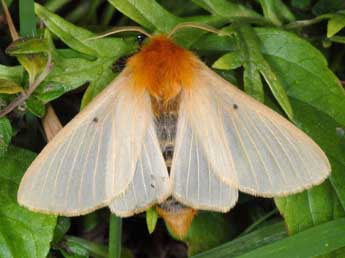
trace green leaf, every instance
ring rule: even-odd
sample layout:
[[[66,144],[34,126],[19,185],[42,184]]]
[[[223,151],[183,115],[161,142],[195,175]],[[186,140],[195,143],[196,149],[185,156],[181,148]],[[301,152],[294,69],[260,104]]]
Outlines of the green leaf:
[[[12,81],[20,85],[22,83],[24,70],[22,66],[15,66],[9,67],[11,66],[5,66],[0,64],[0,79],[3,79],[7,80]]]
[[[0,157],[1,157],[6,153],[7,149],[12,137],[12,128],[9,120],[5,117],[1,118],[0,119]]]
[[[95,50],[88,45],[90,44],[84,43],[85,39],[92,37],[94,34],[86,30],[76,26],[66,21],[57,15],[49,11],[42,6],[36,3],[35,6],[35,12],[38,17],[42,20],[49,29],[51,31],[55,34],[61,39],[69,46],[74,49],[82,53],[92,56],[98,56]]]
[[[344,152],[344,138],[336,132],[345,128],[345,114],[341,111],[345,109],[345,93],[334,74],[328,69],[326,60],[320,52],[307,42],[293,34],[275,29],[261,28],[256,30],[262,45],[262,51],[265,57],[274,69],[277,75],[281,80],[294,109],[294,122],[303,130],[315,140],[326,153],[331,163],[332,171],[330,182],[326,182],[322,185],[294,196],[276,199],[277,204],[286,219],[288,229],[292,234],[317,224],[345,215],[344,211],[345,205],[345,180],[344,175],[345,167]],[[284,45],[279,45],[279,42],[284,42]]]
[[[339,124],[345,125],[345,98],[345,93],[337,78],[327,66],[327,62],[324,56],[308,42],[300,38],[294,34],[277,29],[261,28],[256,29],[257,35],[261,43],[261,50],[264,56],[280,79],[289,97],[300,101],[306,103],[320,111],[334,118]],[[283,46],[280,42],[284,42]]]
[[[67,217],[58,217],[57,223],[55,228],[54,235],[53,243],[56,244],[60,242],[63,238],[67,232],[70,228],[71,224],[71,219]]]
[[[209,251],[199,255],[193,256],[190,258],[229,258],[233,257],[242,258],[288,258],[297,257],[310,258],[330,253],[345,246],[345,238],[342,236],[345,229],[345,219],[339,219],[334,221],[322,224],[292,236],[280,240],[256,249],[247,253],[238,256],[234,254],[233,248],[237,248],[243,244],[245,245],[249,243],[252,247],[254,245],[248,241],[242,243],[238,239]],[[265,239],[265,235],[259,235],[259,239],[261,240]],[[248,236],[257,233],[255,232],[248,235]]]
[[[158,215],[155,209],[155,208],[152,207],[146,211],[146,222],[148,229],[148,230],[150,234],[154,232],[158,219]]]
[[[243,57],[241,52],[239,51],[234,51],[224,55],[217,60],[216,61],[212,66],[213,68],[217,69],[226,70],[230,70],[235,69],[242,66],[243,64]]]
[[[192,258],[228,258],[237,257],[241,255],[249,252],[258,248],[272,243],[282,239],[286,237],[287,233],[284,227],[284,223],[273,223],[273,224],[263,227],[243,236],[237,238],[222,245],[215,247],[215,248],[191,257]]]
[[[124,49],[129,50],[133,48],[133,45],[127,44],[130,43],[123,40],[124,39],[112,38],[106,38],[95,40],[89,40],[90,38],[95,36],[95,34],[85,29],[72,24],[55,14],[49,11],[43,7],[38,4],[35,4],[35,9],[36,13],[44,22],[48,29],[61,39],[62,41],[70,47],[84,54],[96,57],[112,57],[117,56],[118,52],[120,52]]]
[[[96,95],[100,92],[114,79],[115,75],[111,69],[106,67],[104,67],[103,72],[102,74],[98,76],[98,78],[92,81],[89,85],[86,91],[83,96],[81,104],[81,109],[83,109]]]
[[[276,203],[286,221],[290,233],[295,233],[310,227],[345,215],[345,190],[343,186],[345,183],[344,171],[345,171],[344,149],[345,145],[344,138],[337,136],[336,128],[342,128],[333,118],[305,103],[293,99],[292,102],[295,109],[295,118],[298,123],[325,151],[331,163],[332,169],[332,173],[330,179],[321,185],[298,194],[283,198],[276,198]]]
[[[70,23],[57,15],[50,12],[40,5],[36,5],[36,11],[39,16],[44,19],[47,28],[57,36],[65,43],[72,48],[81,53],[63,50],[57,50],[53,52],[54,69],[36,91],[37,97],[45,103],[57,98],[63,94],[79,87],[86,83],[90,83],[89,88],[83,100],[82,106],[84,106],[100,91],[108,84],[115,75],[111,72],[112,63],[120,57],[134,52],[137,48],[137,44],[133,38],[126,39],[118,38],[106,38],[91,40],[85,40],[91,37],[96,36],[93,33]],[[92,55],[97,58],[88,58],[84,55]]]
[[[327,28],[327,37],[329,38],[333,36],[345,27],[345,14],[334,14],[334,16],[328,21]]]
[[[23,88],[15,82],[0,78],[0,94],[15,94],[23,91]]]
[[[236,4],[229,1],[223,0],[216,0],[218,1],[210,0],[191,0],[195,3],[211,13],[218,16],[223,17],[233,18],[236,17],[254,17],[256,18],[261,17],[259,14],[248,8],[240,4]]]
[[[233,234],[231,225],[229,221],[225,218],[223,214],[211,212],[200,212],[193,220],[189,230],[187,236],[183,238],[183,241],[187,242],[189,255],[193,255],[200,252],[204,251],[219,245],[229,240]]]
[[[44,52],[48,52],[48,44],[47,40],[39,38],[29,38],[27,39],[20,39],[11,43],[6,49],[6,53],[13,56],[20,55],[35,54]]]
[[[244,85],[245,91],[256,98],[261,101],[263,100],[263,89],[261,80],[260,73],[264,78],[278,102],[289,118],[293,118],[293,112],[288,98],[282,84],[281,80],[277,77],[276,72],[272,68],[270,64],[261,53],[261,43],[255,32],[251,27],[246,25],[238,26],[238,33],[240,37],[242,43],[241,48],[243,52],[244,62]]]
[[[68,251],[74,255],[79,255],[76,257],[91,257],[89,256],[96,257],[103,257],[107,258],[108,254],[107,247],[100,244],[95,243],[81,238],[70,236],[66,236],[64,245],[67,247]],[[74,257],[76,256],[71,256]]]
[[[19,0],[19,11],[20,31],[20,35],[23,37],[31,37],[36,36],[36,19],[34,11],[34,0]]]
[[[39,99],[34,96],[31,96],[26,102],[28,110],[36,116],[39,117],[43,117],[45,113],[45,106],[43,102]]]
[[[47,256],[53,236],[54,229],[56,224],[56,216],[49,216],[31,212],[26,209],[19,206],[16,201],[17,191],[19,183],[25,171],[36,155],[29,151],[14,147],[10,147],[6,154],[0,160],[0,185],[1,183],[0,193],[0,257],[8,258],[12,257],[31,258],[43,258]]]
[[[161,32],[166,33],[170,32],[175,25],[181,20],[166,10],[155,1],[151,0],[143,0],[139,1],[133,0],[108,0],[114,7],[127,16],[142,26],[152,31],[157,30]]]

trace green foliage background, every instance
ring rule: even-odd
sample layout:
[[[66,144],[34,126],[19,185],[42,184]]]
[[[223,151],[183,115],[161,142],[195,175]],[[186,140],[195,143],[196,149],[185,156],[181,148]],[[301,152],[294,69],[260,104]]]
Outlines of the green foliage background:
[[[137,52],[138,46],[134,33],[126,33],[112,37],[85,41],[89,38],[114,26],[139,25],[151,33],[168,33],[176,25],[182,22],[194,22],[209,25],[230,33],[232,36],[221,36],[190,28],[177,33],[175,39],[178,44],[190,49],[203,58],[206,63],[228,80],[267,105],[286,116],[315,140],[327,154],[332,166],[332,176],[321,185],[292,196],[274,199],[277,210],[270,201],[243,195],[235,209],[226,215],[216,213],[202,212],[197,216],[187,236],[182,240],[188,247],[189,256],[202,257],[345,257],[345,57],[345,2],[341,0],[255,0],[241,1],[219,0],[164,1],[146,0],[82,0],[72,3],[66,0],[30,1],[6,1],[20,29],[20,35],[30,39],[13,44],[5,50],[11,41],[7,27],[1,24],[0,87],[0,109],[6,107],[17,95],[26,90],[30,82],[38,78],[44,67],[49,52],[55,67],[24,104],[5,117],[0,118],[0,257],[125,257],[133,257],[133,249],[121,248],[121,220],[102,210],[73,220],[29,212],[16,203],[17,187],[24,172],[44,144],[44,137],[40,122],[46,111],[46,104],[52,103],[64,123],[86,105],[117,75],[113,68],[114,61]],[[75,226],[82,227],[82,232],[95,230],[104,221],[103,216],[109,217],[109,236],[101,239],[86,238],[84,234],[76,234]],[[149,210],[147,220],[151,232],[157,222],[156,214]],[[143,216],[138,216],[139,223],[146,223]],[[155,257],[150,251],[146,251],[149,257]],[[41,25],[36,29],[37,21]],[[126,220],[128,226],[132,220]]]

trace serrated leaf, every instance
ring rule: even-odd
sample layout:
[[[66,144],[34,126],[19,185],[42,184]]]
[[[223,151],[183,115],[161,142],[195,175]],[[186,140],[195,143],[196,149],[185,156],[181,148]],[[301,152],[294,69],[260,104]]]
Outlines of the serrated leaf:
[[[56,222],[56,216],[49,216],[31,212],[26,209],[19,206],[16,201],[17,191],[20,180],[27,168],[36,156],[33,152],[14,147],[10,147],[6,154],[0,160],[0,212],[0,257],[8,258],[12,257],[31,258],[43,258],[47,256],[52,238]]]
[[[333,36],[345,27],[345,14],[334,14],[334,16],[328,21],[327,28],[327,37],[329,38]]]
[[[0,94],[15,94],[23,91],[23,88],[15,82],[4,79],[0,79]]]
[[[161,32],[167,33],[171,31],[174,26],[181,20],[166,10],[155,1],[149,0],[143,0],[139,1],[133,0],[108,0],[108,2],[121,12],[142,26],[152,31],[157,30]]]
[[[12,128],[10,122],[6,117],[2,117],[1,119],[0,117],[0,157],[2,157],[5,153],[7,150],[7,149],[12,137]]]
[[[148,230],[148,231],[150,234],[154,232],[158,219],[158,215],[155,209],[151,207],[151,208],[146,211],[146,222]]]

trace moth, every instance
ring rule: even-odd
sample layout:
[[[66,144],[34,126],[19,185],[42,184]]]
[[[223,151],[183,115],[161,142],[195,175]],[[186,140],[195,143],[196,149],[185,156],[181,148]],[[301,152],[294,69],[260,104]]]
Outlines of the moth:
[[[166,204],[172,200],[192,210],[204,210],[227,212],[236,204],[239,191],[262,197],[286,196],[319,184],[329,176],[331,168],[327,157],[315,142],[286,119],[232,85],[207,67],[196,55],[174,43],[172,34],[151,36],[139,52],[130,57],[123,71],[83,110],[50,141],[27,170],[21,182],[18,193],[18,202],[29,209],[38,212],[75,217],[108,205],[112,212],[121,217],[132,216],[158,203],[163,211],[168,209]]]

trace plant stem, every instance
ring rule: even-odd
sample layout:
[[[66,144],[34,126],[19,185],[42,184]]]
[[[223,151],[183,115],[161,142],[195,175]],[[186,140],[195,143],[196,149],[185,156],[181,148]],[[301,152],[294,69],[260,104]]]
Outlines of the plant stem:
[[[122,232],[122,219],[118,217],[117,218],[114,214],[110,214],[110,218],[109,235],[109,258],[120,258],[121,252],[121,244],[122,236],[121,238]]]

